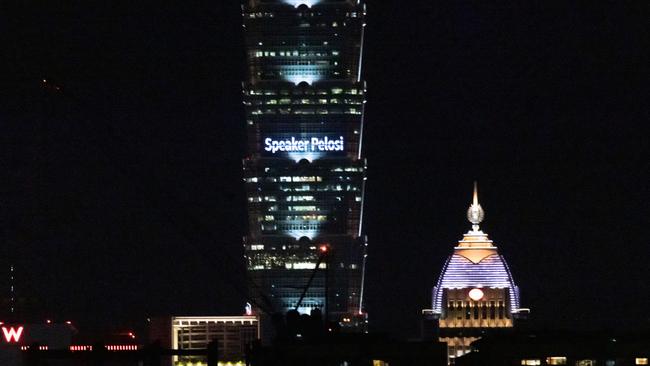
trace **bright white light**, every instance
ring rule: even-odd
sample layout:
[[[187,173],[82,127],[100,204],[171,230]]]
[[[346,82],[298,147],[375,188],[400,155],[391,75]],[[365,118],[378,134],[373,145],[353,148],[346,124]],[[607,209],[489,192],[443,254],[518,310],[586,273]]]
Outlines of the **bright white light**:
[[[283,2],[287,4],[293,5],[296,8],[303,4],[308,6],[309,7],[310,7],[320,2],[320,0],[284,0]]]
[[[310,239],[310,240],[314,238],[319,232],[319,230],[290,230],[286,233],[296,239],[300,239],[302,237],[306,237]]]
[[[300,153],[302,152],[297,152],[293,153],[288,153],[289,158],[295,161],[295,162],[299,162],[300,160],[305,159],[311,162],[319,158],[323,155],[322,153],[314,152]]]
[[[285,75],[285,80],[293,83],[297,85],[302,82],[306,82],[310,85],[314,83],[315,82],[320,80],[320,76],[314,75],[287,75],[286,77]]]
[[[470,298],[475,301],[478,301],[482,299],[484,295],[483,291],[477,288],[473,288],[475,289],[470,290],[469,295]]]

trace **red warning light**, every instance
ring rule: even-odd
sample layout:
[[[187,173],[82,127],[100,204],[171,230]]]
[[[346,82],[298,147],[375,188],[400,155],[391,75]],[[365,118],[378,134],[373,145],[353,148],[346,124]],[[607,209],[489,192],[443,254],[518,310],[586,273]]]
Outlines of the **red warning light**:
[[[321,245],[319,248],[319,249],[322,253],[326,253],[327,252],[329,248],[328,249],[328,245]]]

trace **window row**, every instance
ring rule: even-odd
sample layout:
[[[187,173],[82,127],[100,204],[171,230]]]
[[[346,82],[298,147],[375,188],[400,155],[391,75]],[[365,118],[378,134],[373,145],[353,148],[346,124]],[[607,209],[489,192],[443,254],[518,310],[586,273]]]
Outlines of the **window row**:
[[[277,91],[273,90],[256,90],[252,89],[245,92],[250,95],[291,95],[289,94],[298,95],[326,95],[330,93],[335,95],[340,94],[350,94],[352,95],[363,94],[363,90],[354,88],[350,89],[345,89],[337,87],[328,90],[321,89],[313,90],[315,89],[302,90],[304,89],[285,90],[285,89]]]
[[[296,115],[303,114],[309,115],[318,114],[346,114],[359,115],[362,113],[361,109],[357,108],[338,109],[334,110],[322,109],[300,109],[294,110],[290,109],[268,109],[264,110],[260,109],[251,110],[249,113],[252,115],[264,115],[287,114],[292,114]]]

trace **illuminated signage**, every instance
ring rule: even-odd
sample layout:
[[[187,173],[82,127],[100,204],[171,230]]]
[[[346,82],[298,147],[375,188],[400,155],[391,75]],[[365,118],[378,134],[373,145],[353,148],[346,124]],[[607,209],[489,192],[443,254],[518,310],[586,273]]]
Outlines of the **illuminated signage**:
[[[3,325],[2,330],[5,339],[7,343],[18,343],[20,340],[23,333],[23,326],[20,326],[16,328],[12,327],[4,327]]]
[[[344,151],[344,139],[342,135],[337,139],[331,139],[327,137],[322,138],[314,137],[306,139],[297,139],[293,137],[282,140],[275,140],[271,138],[266,138],[264,141],[264,150],[273,154],[279,151],[282,152],[331,152]]]

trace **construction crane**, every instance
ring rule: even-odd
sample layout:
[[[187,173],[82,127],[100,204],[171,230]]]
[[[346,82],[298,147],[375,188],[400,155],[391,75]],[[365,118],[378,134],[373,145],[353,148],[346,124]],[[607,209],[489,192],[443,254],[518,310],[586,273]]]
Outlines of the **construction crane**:
[[[327,258],[329,254],[330,248],[329,244],[323,244],[318,249],[320,253],[314,269],[311,274],[309,279],[306,285],[304,286],[303,291],[295,307],[296,312],[301,305],[304,298],[322,262]],[[325,322],[329,321],[328,316],[329,311],[328,302],[328,266],[326,262],[325,271]]]

